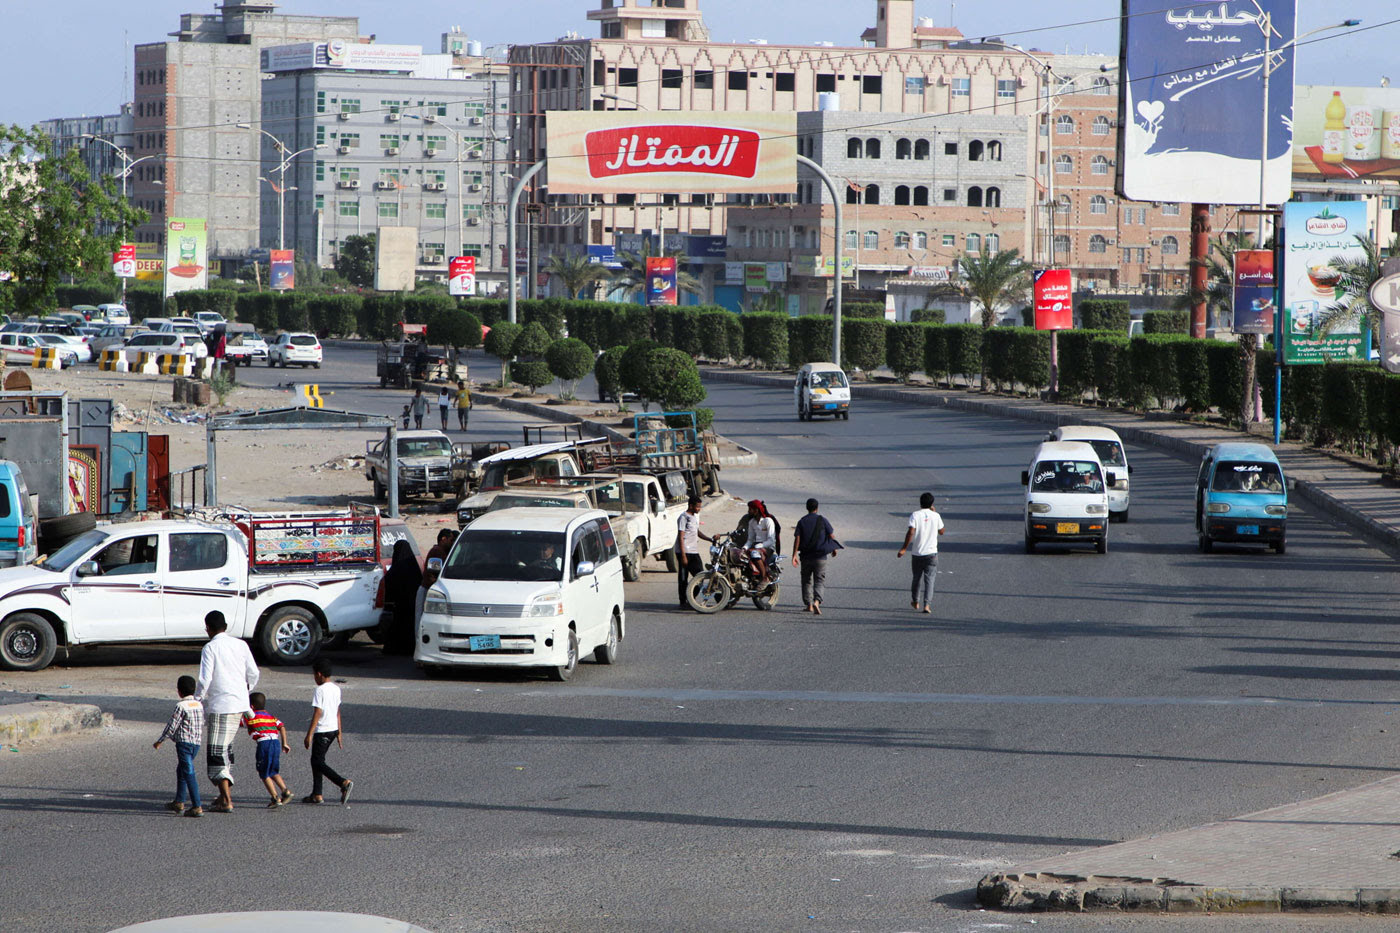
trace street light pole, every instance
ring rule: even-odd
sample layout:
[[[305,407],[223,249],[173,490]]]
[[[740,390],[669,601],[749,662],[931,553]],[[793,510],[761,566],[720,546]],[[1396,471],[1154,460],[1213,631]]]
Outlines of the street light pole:
[[[122,199],[129,207],[129,186],[128,181],[134,167],[144,161],[157,158],[155,154],[132,159],[124,148],[104,138],[91,134],[83,134],[83,137],[106,145],[113,149],[123,163],[123,168],[119,174],[122,184]],[[124,276],[121,280],[122,287],[121,294],[121,302],[125,307],[126,291],[126,280]],[[123,216],[122,231],[122,240],[124,244],[127,236],[126,220]]]
[[[323,147],[319,146],[307,147],[290,153],[286,145],[275,135],[261,128],[256,129],[263,135],[272,141],[275,148],[283,157],[276,169],[279,181],[275,184],[265,177],[259,176],[259,180],[267,182],[278,194],[278,212],[279,216],[278,235],[278,250],[285,250],[285,193],[288,189],[285,183],[285,173],[287,169],[298,156]],[[245,129],[255,129],[251,124],[247,123],[236,123],[235,127]]]

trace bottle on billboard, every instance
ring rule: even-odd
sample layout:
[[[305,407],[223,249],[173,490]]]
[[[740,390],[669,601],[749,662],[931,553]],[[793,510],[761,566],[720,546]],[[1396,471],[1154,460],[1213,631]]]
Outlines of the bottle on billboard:
[[[1346,125],[1347,109],[1339,91],[1335,91],[1324,112],[1325,119],[1321,147],[1324,163],[1342,163],[1346,156],[1346,143],[1347,129]]]

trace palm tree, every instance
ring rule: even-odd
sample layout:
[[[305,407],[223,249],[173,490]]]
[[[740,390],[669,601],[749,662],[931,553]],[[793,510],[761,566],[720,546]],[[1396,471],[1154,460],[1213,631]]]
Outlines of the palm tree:
[[[608,270],[599,263],[591,262],[587,256],[575,253],[551,255],[544,270],[548,275],[558,278],[564,286],[570,299],[578,298],[581,291],[587,289],[587,297],[592,298],[599,283],[610,277]]]
[[[1030,286],[1030,269],[1022,260],[1017,249],[991,253],[984,252],[977,255],[965,253],[956,260],[956,268],[968,293],[983,307],[981,322],[984,328],[991,328],[996,322],[996,306],[1013,303],[1024,299]]]
[[[1355,239],[1364,251],[1364,258],[1349,259],[1339,256],[1329,260],[1329,265],[1340,274],[1339,287],[1343,294],[1334,303],[1323,310],[1317,322],[1320,332],[1329,333],[1342,326],[1365,320],[1373,334],[1380,333],[1382,326],[1382,313],[1369,300],[1370,287],[1383,275],[1381,267],[1384,260],[1378,242],[1363,234],[1356,234]],[[1400,247],[1400,234],[1392,239],[1388,253],[1394,256]]]
[[[677,287],[679,293],[698,294],[701,290],[701,284],[694,276],[679,270],[686,257],[684,250],[672,250],[655,253],[650,239],[645,239],[641,250],[637,252],[617,252],[617,260],[622,267],[612,271],[607,291],[610,297],[621,297],[629,300],[644,292],[646,285],[646,260],[654,256],[677,259]]]
[[[1197,303],[1204,301],[1207,308],[1208,320],[1213,320],[1217,328],[1227,325],[1233,316],[1233,279],[1234,255],[1239,250],[1254,249],[1252,233],[1243,232],[1236,238],[1217,237],[1211,241],[1207,256],[1202,260],[1192,260],[1190,266],[1205,266],[1207,273],[1207,285],[1204,291],[1191,289],[1176,298],[1172,306],[1178,310],[1192,310]],[[1272,236],[1264,248],[1273,248]]]

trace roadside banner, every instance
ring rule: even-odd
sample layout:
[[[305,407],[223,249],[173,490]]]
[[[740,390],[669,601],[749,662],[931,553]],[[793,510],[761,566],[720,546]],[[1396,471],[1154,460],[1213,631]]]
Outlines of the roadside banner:
[[[177,292],[207,288],[208,259],[207,252],[207,225],[205,219],[171,218],[167,221],[166,238],[164,288],[164,297],[168,298]]]
[[[1047,269],[1034,272],[1034,305],[1036,329],[1053,331],[1073,329],[1072,276],[1070,269]]]
[[[474,296],[476,291],[476,256],[458,256],[450,258],[449,267],[449,294],[453,296]]]
[[[744,263],[744,283],[746,291],[768,292],[767,263]]]
[[[1400,179],[1400,87],[1366,87],[1319,85],[1300,85],[1295,89],[1293,175],[1316,180]]]
[[[646,305],[669,305],[673,306],[678,304],[678,279],[677,261],[675,257],[646,257]]]
[[[1259,204],[1263,128],[1259,117],[1264,107],[1261,69],[1267,28],[1273,69],[1270,82],[1264,198],[1269,204],[1287,201],[1291,188],[1294,67],[1291,43],[1295,36],[1296,0],[1232,0],[1176,6],[1156,0],[1123,0],[1119,74],[1119,193],[1134,200],[1220,204]],[[1111,79],[1096,78],[1106,90]]]
[[[1324,316],[1346,296],[1341,273],[1334,264],[1338,261],[1365,261],[1366,252],[1355,236],[1368,234],[1367,204],[1363,201],[1345,202],[1291,202],[1284,204],[1283,333],[1284,363],[1293,365],[1364,359],[1369,330],[1364,314],[1325,333],[1319,327]]]
[[[123,244],[113,254],[113,262],[112,271],[115,276],[121,278],[132,278],[136,276],[136,249],[134,244]]]
[[[1272,250],[1240,250],[1234,252],[1233,287],[1233,328],[1234,333],[1270,335],[1275,332],[1275,283],[1274,254]]]
[[[294,250],[269,250],[270,263],[269,286],[272,290],[290,290],[295,288],[295,269]]]
[[[796,187],[796,113],[763,112],[552,111],[547,113],[549,190],[552,194],[665,193],[792,193]]]

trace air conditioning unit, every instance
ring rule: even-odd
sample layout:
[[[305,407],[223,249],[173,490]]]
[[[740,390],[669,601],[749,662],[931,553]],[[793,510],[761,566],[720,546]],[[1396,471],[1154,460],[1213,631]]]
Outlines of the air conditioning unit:
[[[376,182],[375,187],[378,190],[391,190],[396,187],[394,182],[381,180],[381,181]]]
[[[470,124],[473,125],[479,126],[484,124],[484,120],[481,116],[477,116],[470,119]]]
[[[480,149],[474,149],[469,151],[466,155],[467,159],[478,160],[482,159],[482,153]]]
[[[360,186],[360,181],[357,179],[352,179],[347,182],[347,187],[351,189],[358,189]]]
[[[352,114],[348,112],[343,111],[336,114],[339,121],[346,122],[351,119]]]
[[[386,156],[396,156],[400,154],[400,148],[396,146],[392,146],[390,147],[386,147],[385,152]]]
[[[347,155],[351,153],[352,147],[346,145],[342,145],[337,148],[337,152],[342,155]]]
[[[468,224],[472,226],[478,226],[482,224],[481,218],[477,217],[472,217],[468,219]]]
[[[478,183],[473,183],[468,186],[468,190],[474,192],[478,192],[482,190],[483,186]]]
[[[387,122],[401,122],[401,114],[392,112],[385,115]]]
[[[447,185],[443,182],[427,182],[423,184],[424,190],[433,191],[444,191]]]
[[[448,282],[448,276],[441,274],[435,274],[433,279],[436,283],[445,284]]]
[[[432,148],[428,148],[424,150],[427,157],[436,157],[438,150]]]
[[[1150,241],[1150,245],[1154,247],[1160,246],[1162,240],[1156,239]]]

